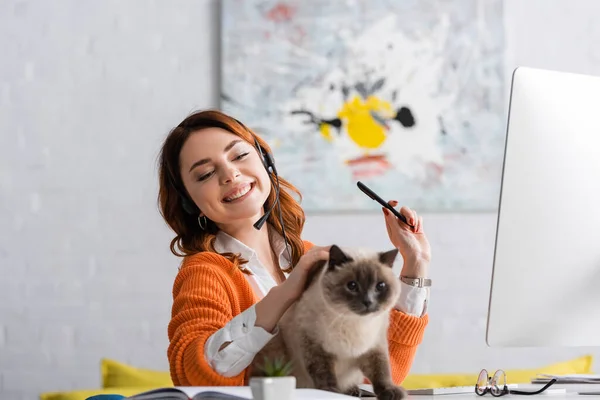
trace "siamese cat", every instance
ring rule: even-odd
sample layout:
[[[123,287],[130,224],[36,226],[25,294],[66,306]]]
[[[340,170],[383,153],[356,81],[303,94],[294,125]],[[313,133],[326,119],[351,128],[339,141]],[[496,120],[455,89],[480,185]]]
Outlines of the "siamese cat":
[[[400,282],[391,269],[399,250],[380,252],[364,252],[344,250],[334,244],[330,250],[329,260],[313,267],[307,281],[303,294],[286,312],[279,322],[279,333],[255,356],[252,366],[252,376],[262,376],[261,367],[265,357],[272,359],[283,357],[292,363],[292,375],[296,377],[298,388],[314,388],[357,396],[361,393],[358,385],[364,383],[365,376],[372,383],[375,394],[379,399],[401,399],[407,397],[405,390],[394,384],[391,375],[387,336],[390,313],[400,294]]]

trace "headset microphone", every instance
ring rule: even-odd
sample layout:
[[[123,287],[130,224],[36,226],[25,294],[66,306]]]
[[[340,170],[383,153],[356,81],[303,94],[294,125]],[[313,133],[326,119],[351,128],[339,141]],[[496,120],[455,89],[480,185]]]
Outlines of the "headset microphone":
[[[279,191],[278,176],[274,161],[272,156],[269,152],[262,148],[254,136],[255,147],[256,147],[262,162],[264,166],[268,173],[274,173],[273,174],[277,179],[277,183],[272,181],[273,179],[270,174],[269,174],[269,178],[274,186],[275,192],[275,200],[271,206],[258,221],[254,223],[255,229],[260,230],[272,212],[274,208],[279,202]]]
[[[267,220],[278,201],[278,195],[275,200],[271,206],[257,222],[252,225],[256,228],[254,229],[260,230],[263,225]]]
[[[270,207],[258,221],[254,223],[255,229],[260,230],[264,223],[265,223],[275,207],[279,202],[279,192],[280,188],[279,188],[277,172],[273,161],[268,152],[265,152],[266,158],[265,156],[266,161],[265,165],[271,166],[270,172],[271,170],[277,179],[277,185],[273,180],[270,175],[269,177],[274,187],[275,191],[275,199]],[[266,169],[269,171],[269,168]]]

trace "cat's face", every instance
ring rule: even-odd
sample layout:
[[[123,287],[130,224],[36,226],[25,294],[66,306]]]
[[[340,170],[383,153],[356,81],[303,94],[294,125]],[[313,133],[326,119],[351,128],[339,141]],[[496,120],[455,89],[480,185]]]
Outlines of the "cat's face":
[[[345,253],[338,247],[334,245],[330,251],[329,262],[322,277],[322,285],[325,297],[331,305],[342,312],[349,311],[359,315],[365,315],[389,311],[395,304],[400,292],[400,285],[399,280],[392,271],[393,263],[398,253],[397,249],[379,253],[375,252],[369,255],[351,256]]]

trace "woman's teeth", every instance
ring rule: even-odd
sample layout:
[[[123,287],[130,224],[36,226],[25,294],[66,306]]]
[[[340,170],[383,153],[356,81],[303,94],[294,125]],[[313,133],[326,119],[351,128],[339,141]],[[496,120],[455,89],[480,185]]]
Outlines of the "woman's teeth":
[[[251,187],[251,185],[249,184],[241,188],[232,195],[224,199],[226,202],[230,202],[239,198],[243,196],[250,191]]]

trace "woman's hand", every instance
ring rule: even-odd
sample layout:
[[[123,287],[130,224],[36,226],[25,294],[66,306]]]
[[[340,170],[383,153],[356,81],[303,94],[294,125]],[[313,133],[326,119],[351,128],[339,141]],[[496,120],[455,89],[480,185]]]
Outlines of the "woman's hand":
[[[385,218],[386,228],[391,242],[400,252],[404,260],[404,265],[400,275],[415,278],[427,276],[429,263],[431,258],[431,251],[429,242],[423,230],[423,222],[422,217],[418,216],[416,212],[405,206],[400,209],[400,213],[407,218],[407,222],[415,228],[413,228],[403,222],[388,210],[382,207]],[[398,205],[398,201],[393,200],[388,202],[393,208]]]
[[[323,247],[319,246],[314,246],[304,254],[299,260],[299,261],[295,267],[284,282],[279,285],[285,287],[285,293],[290,296],[290,300],[293,301],[297,300],[303,292],[308,275],[311,269],[320,261],[329,259],[329,250],[331,246],[327,246]]]
[[[308,275],[311,270],[319,261],[328,260],[330,246],[324,247],[314,246],[306,252],[284,282],[272,288],[263,299],[258,302],[255,307],[256,315],[255,325],[263,328],[268,332],[273,332],[279,320],[290,306],[300,297],[303,292]]]

